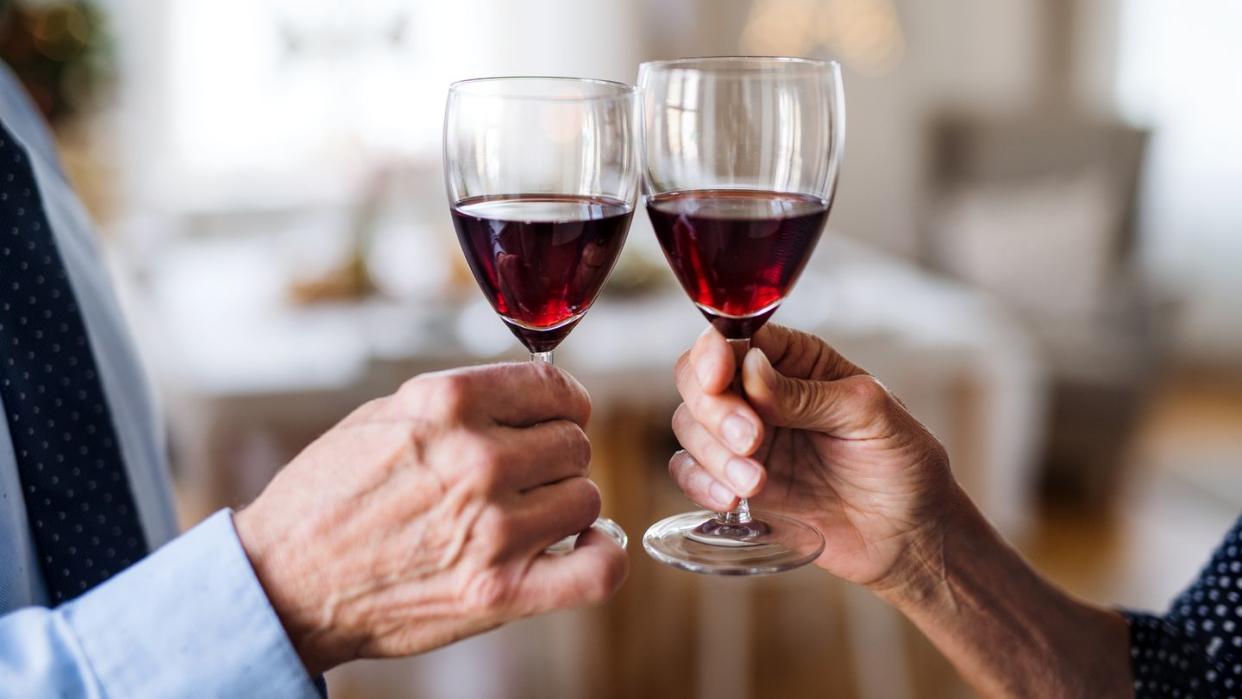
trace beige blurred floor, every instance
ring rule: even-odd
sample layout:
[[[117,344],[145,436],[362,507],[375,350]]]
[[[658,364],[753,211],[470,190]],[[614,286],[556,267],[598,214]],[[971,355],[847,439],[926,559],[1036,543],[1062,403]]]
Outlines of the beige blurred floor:
[[[1210,371],[1182,371],[1169,378],[1156,392],[1130,449],[1125,481],[1111,510],[1044,504],[1036,536],[1023,549],[1041,570],[1074,593],[1098,602],[1160,608],[1196,574],[1197,570],[1242,509],[1242,376]]]

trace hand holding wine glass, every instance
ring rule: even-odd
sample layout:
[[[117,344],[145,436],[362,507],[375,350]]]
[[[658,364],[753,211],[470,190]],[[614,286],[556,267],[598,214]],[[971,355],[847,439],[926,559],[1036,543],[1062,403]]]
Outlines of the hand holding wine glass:
[[[670,472],[688,497],[709,510],[722,511],[734,506],[737,496],[753,496],[754,506],[809,522],[825,537],[825,549],[815,562],[834,575],[867,586],[889,585],[906,551],[927,538],[957,494],[944,448],[881,384],[817,337],[768,323],[756,333],[740,370],[746,401],[730,389],[739,368],[725,338],[710,328],[678,361],[674,375],[684,402],[675,413],[672,426],[683,448],[669,461]],[[726,424],[738,420],[746,422],[755,437],[748,443],[735,443]],[[740,463],[760,472],[750,489],[732,475],[745,470]]]
[[[836,186],[844,134],[844,107],[839,65],[835,63],[795,58],[742,56],[669,60],[642,64],[638,81],[644,93],[647,207],[656,235],[678,281],[702,314],[724,336],[739,359],[750,346],[750,340],[784,301],[809,261],[828,216]],[[789,570],[814,561],[825,547],[820,531],[803,520],[777,511],[752,512],[746,497],[760,490],[762,470],[753,459],[722,460],[742,498],[727,513],[691,512],[665,518],[648,529],[643,540],[645,551],[662,563],[698,573],[729,575],[759,575]],[[743,455],[751,454],[761,427],[736,418],[719,424],[721,437],[731,437]],[[740,408],[746,404],[743,394],[720,397]]]
[[[592,409],[585,389],[565,373],[543,364],[508,363],[424,374],[408,381],[394,394],[365,403],[310,445],[279,472],[259,497],[234,517],[238,537],[266,595],[306,668],[314,675],[356,658],[403,656],[423,652],[525,616],[604,600],[621,585],[628,567],[626,555],[605,536],[591,531],[568,556],[543,556],[545,547],[587,527],[600,510],[600,492],[587,478],[590,447],[583,429]]]
[[[532,361],[553,364],[553,351],[585,315],[602,288],[624,244],[639,188],[637,98],[634,86],[599,80],[546,77],[500,77],[465,80],[451,85],[445,116],[445,176],[453,222],[469,267],[494,310],[530,352]],[[624,548],[628,539],[620,525],[601,517],[592,525]],[[553,554],[573,550],[574,536],[548,548]]]
[[[757,506],[808,522],[824,535],[825,547],[815,564],[839,577],[865,586],[916,624],[981,696],[1132,697],[1135,685],[1128,660],[1136,652],[1126,620],[1116,611],[1081,602],[1042,578],[989,524],[951,476],[945,449],[880,383],[815,336],[768,324],[756,333],[740,374],[748,402],[728,392],[735,375],[734,355],[717,332],[706,332],[677,363],[677,384],[685,401],[673,425],[685,449],[670,460],[670,472],[688,497],[713,511],[728,508],[735,501],[726,464],[736,456],[721,425],[737,415],[760,426],[753,453],[764,464],[766,481],[754,501]],[[1144,624],[1150,656],[1167,638]],[[1193,667],[1211,669],[1210,661]]]

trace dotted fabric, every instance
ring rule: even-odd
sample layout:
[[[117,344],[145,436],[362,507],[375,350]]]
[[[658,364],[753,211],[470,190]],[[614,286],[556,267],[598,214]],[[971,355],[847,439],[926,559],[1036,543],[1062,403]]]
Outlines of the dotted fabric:
[[[1123,612],[1130,624],[1131,660],[1136,697],[1242,697],[1242,519],[1240,517],[1193,584],[1174,601],[1168,613],[1164,617],[1132,612]]]
[[[42,204],[27,153],[0,124],[0,395],[3,399],[29,522],[49,598],[57,604],[76,597],[144,556],[147,549],[83,321]]]

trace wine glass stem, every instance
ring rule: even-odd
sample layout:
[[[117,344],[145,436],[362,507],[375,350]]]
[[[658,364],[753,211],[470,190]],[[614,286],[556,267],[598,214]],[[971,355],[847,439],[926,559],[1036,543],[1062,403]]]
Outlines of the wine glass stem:
[[[749,524],[752,520],[747,498],[741,498],[738,505],[732,510],[728,512],[717,514],[718,521],[723,524]]]
[[[552,350],[541,352],[532,352],[529,359],[533,362],[541,362],[548,365],[554,365],[554,358]]]
[[[745,394],[741,371],[742,363],[751,345],[750,338],[741,338],[735,339],[731,338],[726,341],[734,353],[736,370],[732,385],[734,390],[745,399]],[[749,505],[747,498],[741,498],[738,505],[731,511],[718,514],[716,519],[723,524],[749,524],[752,520]]]

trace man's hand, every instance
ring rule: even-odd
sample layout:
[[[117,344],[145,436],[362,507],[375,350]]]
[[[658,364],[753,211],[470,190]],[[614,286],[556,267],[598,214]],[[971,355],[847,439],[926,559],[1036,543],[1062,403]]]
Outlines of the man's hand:
[[[693,501],[709,509],[723,512],[737,503],[736,496],[751,497],[755,506],[791,515],[815,526],[825,537],[826,549],[816,563],[839,577],[872,587],[890,584],[907,552],[926,539],[956,495],[944,448],[880,383],[815,337],[769,323],[757,333],[741,369],[745,400],[731,388],[737,364],[732,350],[721,335],[710,328],[676,364],[676,383],[684,402],[673,416],[673,429],[685,450],[673,456],[669,468],[680,487]]]
[[[583,430],[591,410],[588,395],[578,383],[559,370],[535,362],[489,366],[424,375],[407,382],[396,394],[365,404],[309,446],[277,475],[255,502],[235,516],[238,534],[270,599],[308,670],[315,674],[353,658],[403,656],[428,650],[524,616],[608,599],[628,572],[626,553],[606,537],[588,528],[601,510],[598,489],[586,478],[591,451]],[[586,529],[573,553],[554,557],[542,553],[549,544]]]

